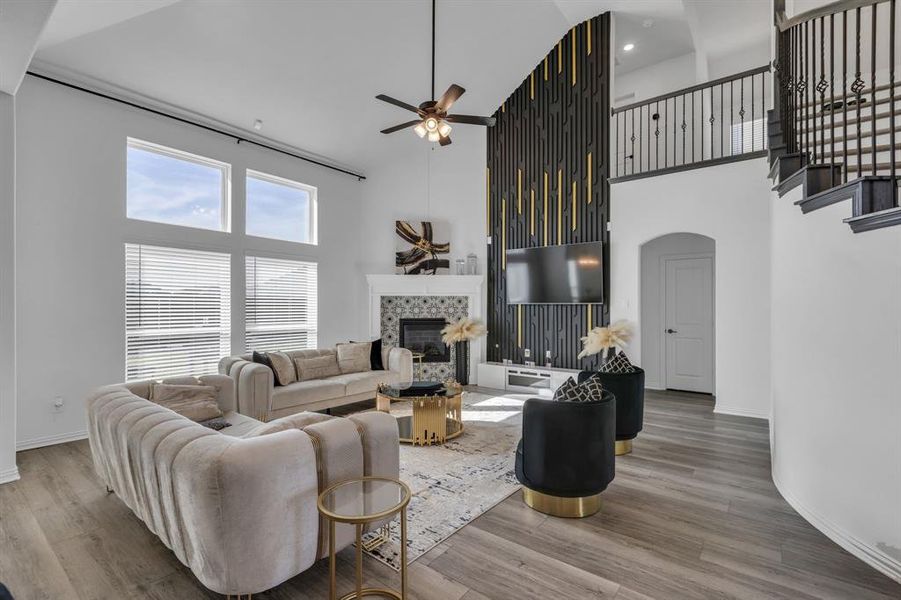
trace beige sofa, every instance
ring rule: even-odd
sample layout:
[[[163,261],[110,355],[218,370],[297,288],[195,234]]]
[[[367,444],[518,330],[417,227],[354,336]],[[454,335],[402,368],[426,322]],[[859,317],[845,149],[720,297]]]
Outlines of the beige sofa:
[[[167,379],[164,383],[212,385],[217,388],[218,405],[231,425],[217,433],[147,399],[152,381],[107,386],[94,392],[87,400],[89,442],[97,474],[207,588],[221,594],[250,594],[265,591],[300,573],[328,554],[327,531],[317,512],[317,494],[333,483],[366,475],[399,477],[398,429],[393,416],[373,411],[345,418],[304,412],[263,424],[237,412],[234,382],[227,376],[213,375],[204,377]],[[339,548],[349,545],[355,536],[351,526],[338,526],[337,539]]]
[[[231,376],[236,381],[238,412],[264,420],[268,420],[304,411],[319,411],[342,405],[375,398],[378,383],[408,383],[412,380],[413,370],[412,353],[404,348],[395,347],[382,349],[382,362],[386,370],[342,374],[326,378],[295,382],[286,386],[275,387],[273,373],[267,366],[251,361],[251,355],[226,357],[220,360],[218,373]],[[292,360],[331,355],[336,355],[336,350],[332,348],[285,352]]]

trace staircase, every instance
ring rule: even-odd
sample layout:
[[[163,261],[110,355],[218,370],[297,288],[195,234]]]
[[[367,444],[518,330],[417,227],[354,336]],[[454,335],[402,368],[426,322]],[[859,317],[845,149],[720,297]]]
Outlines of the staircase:
[[[804,213],[849,200],[851,215],[844,220],[855,234],[901,224],[898,188],[901,170],[898,151],[901,144],[901,94],[901,82],[895,82],[896,0],[844,0],[789,18],[777,12],[777,59],[774,64],[774,108],[767,112],[770,176],[780,197],[800,185],[803,197],[795,203]]]

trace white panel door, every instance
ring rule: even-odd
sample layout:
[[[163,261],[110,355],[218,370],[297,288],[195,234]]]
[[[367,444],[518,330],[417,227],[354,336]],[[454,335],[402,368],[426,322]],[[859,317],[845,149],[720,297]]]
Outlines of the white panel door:
[[[707,393],[713,393],[713,259],[708,257],[665,259],[665,296],[664,323],[666,374],[666,387],[670,389]]]

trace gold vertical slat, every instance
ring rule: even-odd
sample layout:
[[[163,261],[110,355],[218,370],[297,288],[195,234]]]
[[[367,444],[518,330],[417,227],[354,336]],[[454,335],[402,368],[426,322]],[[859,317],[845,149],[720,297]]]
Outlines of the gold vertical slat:
[[[572,66],[571,85],[575,87],[576,81],[576,52],[577,32],[577,28],[573,27],[571,31],[571,58]]]
[[[502,104],[501,108],[502,112],[506,113],[505,112],[505,107],[506,103],[505,100]]]
[[[563,200],[562,179],[562,169],[558,169],[557,194],[557,244],[562,244],[562,204]]]
[[[530,74],[530,99],[534,101],[535,93],[535,88],[534,84],[535,76],[534,69]]]
[[[572,231],[576,231],[577,227],[577,182],[573,179],[572,186]]]
[[[546,81],[549,79],[548,60],[549,55],[544,58],[544,80]]]
[[[588,323],[588,329],[590,332],[593,328],[593,317],[592,310],[593,306],[590,304],[587,305]]]
[[[546,170],[544,173],[544,188],[543,211],[543,220],[544,246],[548,245],[548,205],[549,181],[549,177]]]
[[[489,237],[491,233],[491,210],[490,187],[490,168],[486,168],[486,233]]]
[[[522,347],[522,306],[520,303],[517,307],[517,343],[518,347]]]
[[[521,169],[517,169],[517,209],[519,214],[522,214],[522,196],[521,192],[522,182],[522,173]]]
[[[587,158],[587,199],[586,203],[589,204],[592,202],[592,180],[593,176],[592,171],[592,154],[593,153],[589,152]]]
[[[587,55],[591,55],[592,49],[592,36],[591,38],[592,21],[590,18],[586,23],[586,35]]]
[[[535,235],[535,207],[534,188],[530,188],[530,234],[533,238]]]
[[[562,72],[563,64],[563,59],[562,54],[563,50],[562,45],[562,38],[558,43],[557,50],[558,74]]]
[[[501,239],[502,269],[505,270],[506,264],[506,202],[505,198],[502,198],[501,215],[502,224]]]

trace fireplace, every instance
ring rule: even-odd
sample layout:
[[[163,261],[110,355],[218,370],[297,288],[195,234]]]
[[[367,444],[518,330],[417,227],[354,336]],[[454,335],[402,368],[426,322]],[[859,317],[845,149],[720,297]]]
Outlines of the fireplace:
[[[418,318],[401,318],[399,325],[399,346],[423,354],[422,363],[445,363],[451,360],[450,348],[442,340],[441,331],[446,324],[446,319]]]

